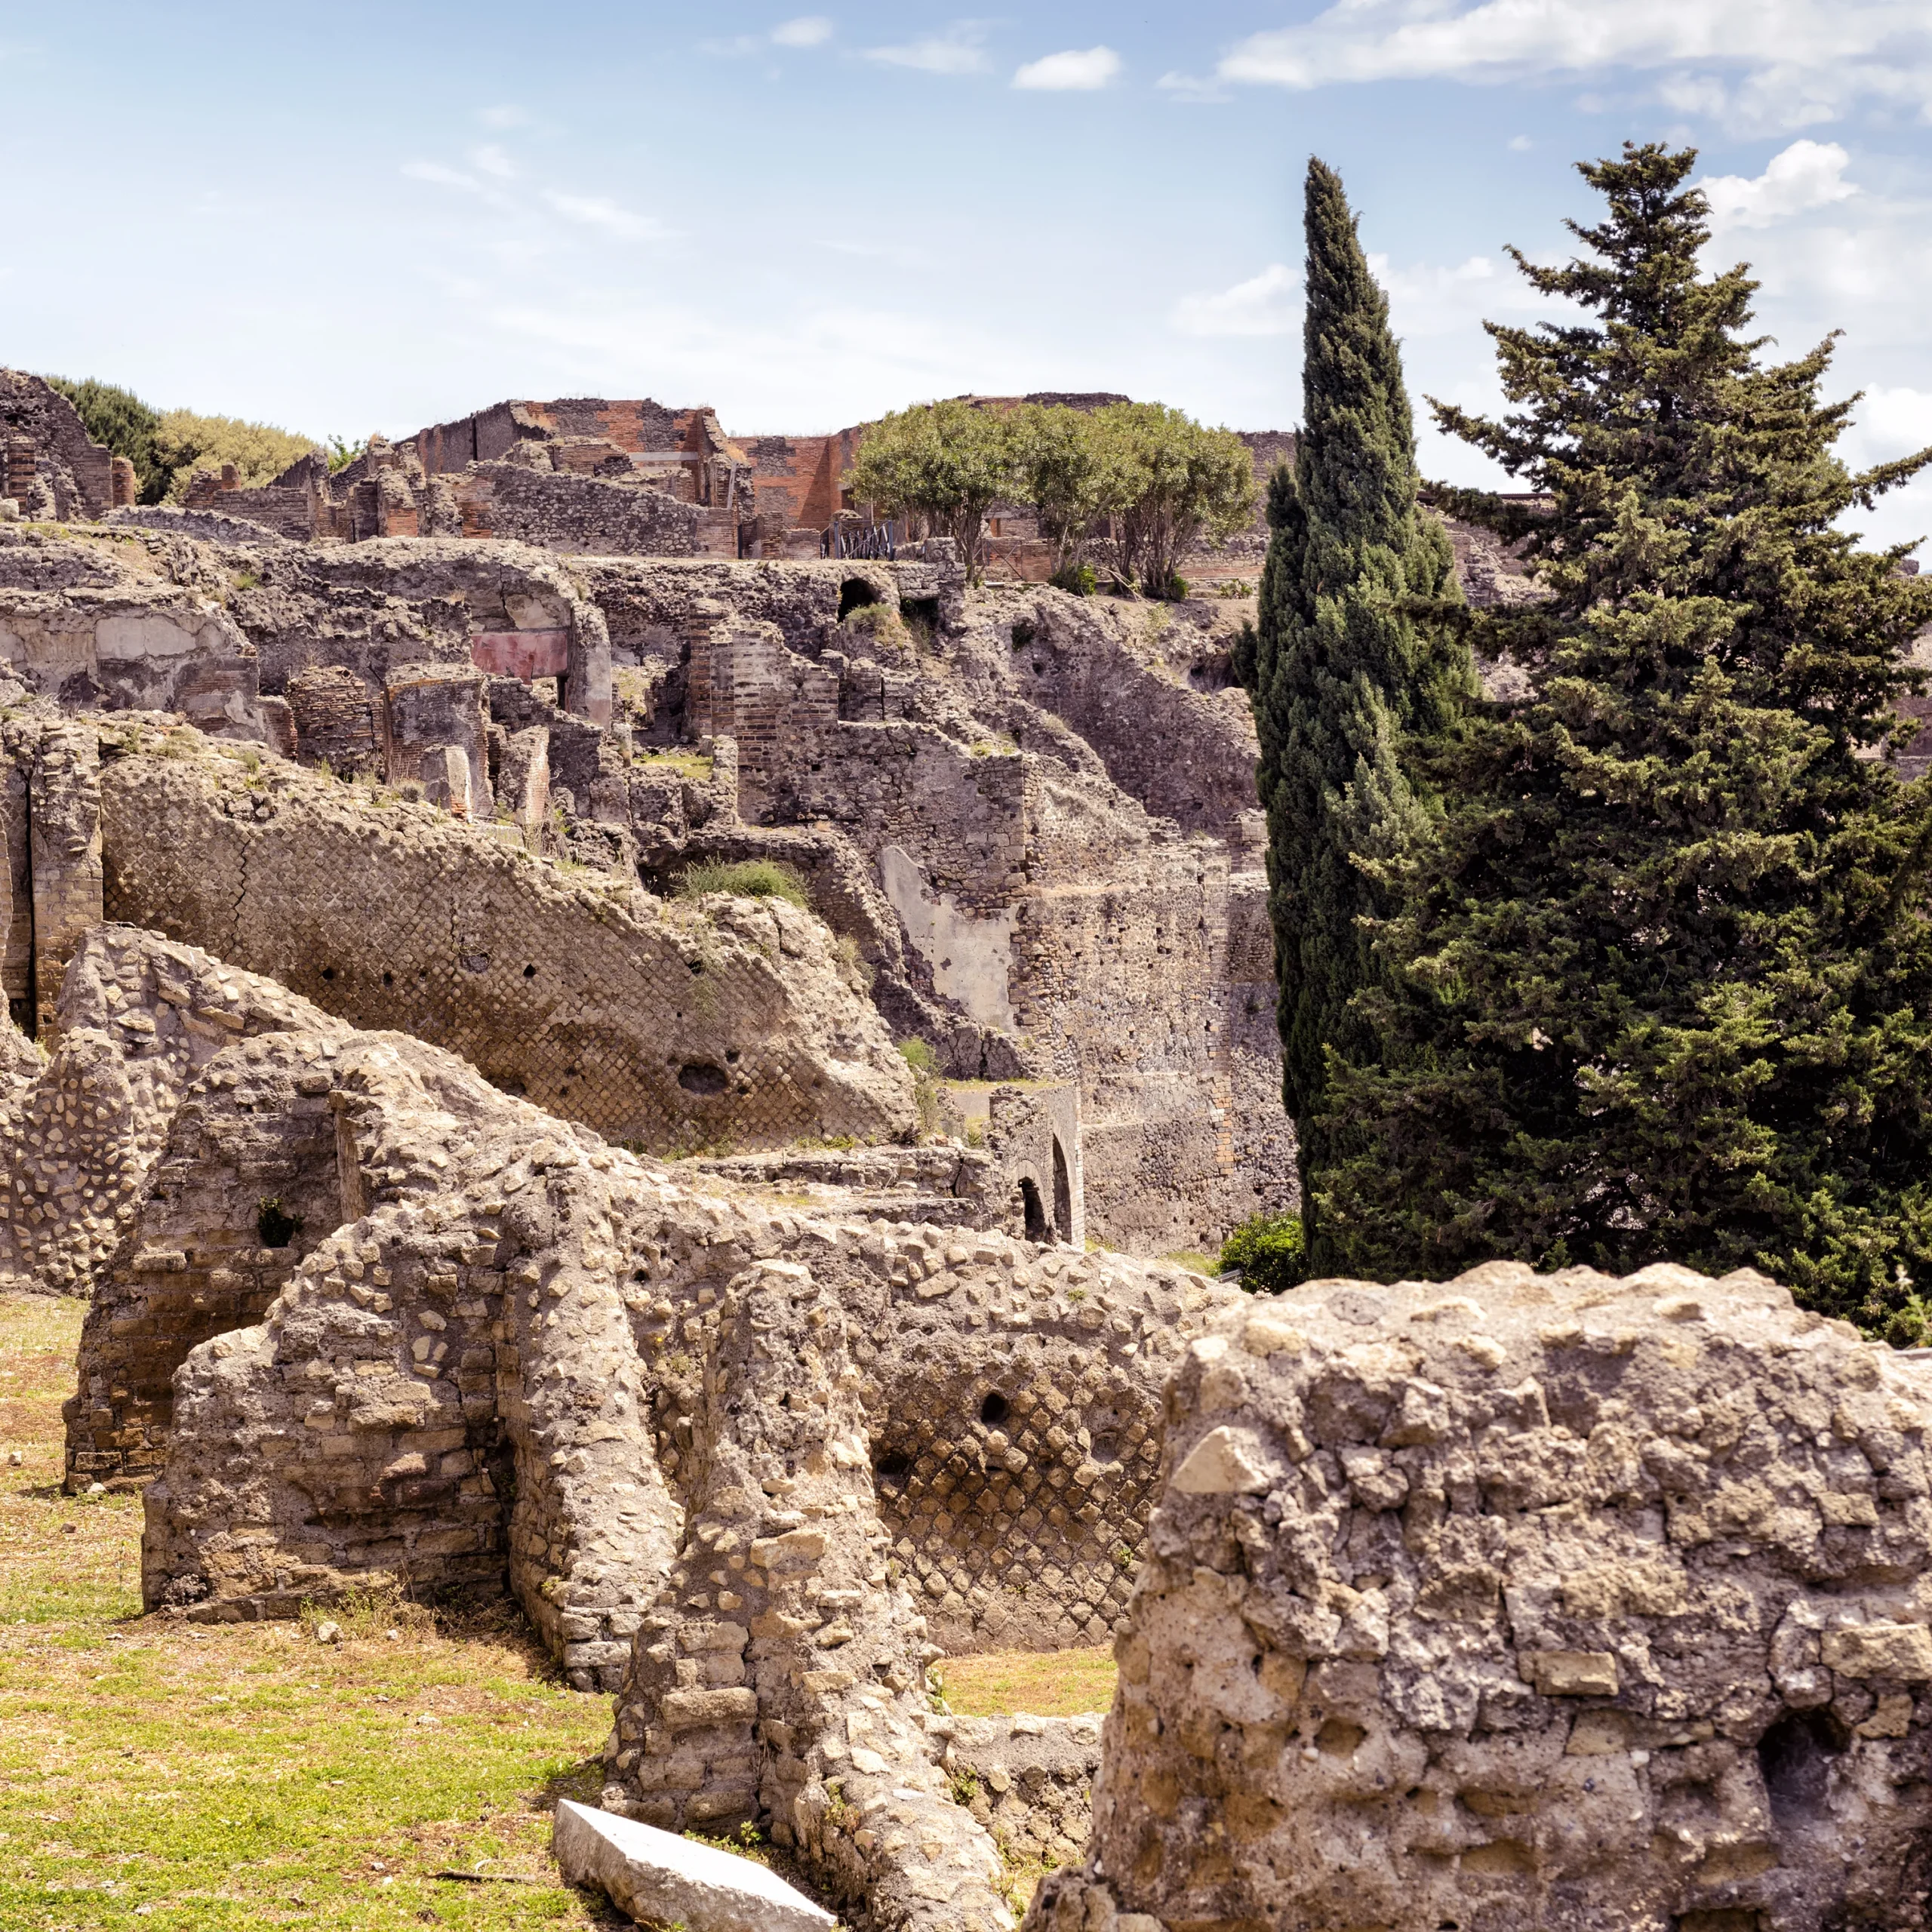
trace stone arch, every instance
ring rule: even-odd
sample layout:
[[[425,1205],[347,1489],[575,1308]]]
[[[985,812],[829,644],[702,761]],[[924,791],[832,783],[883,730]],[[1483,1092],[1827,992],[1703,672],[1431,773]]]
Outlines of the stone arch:
[[[839,587],[838,617],[841,623],[854,611],[884,601],[878,587],[866,578],[854,576],[844,580]]]
[[[1043,1243],[1049,1238],[1049,1226],[1038,1183],[1030,1175],[1021,1175],[1018,1183],[1025,1239]]]
[[[1072,1187],[1069,1167],[1060,1137],[1056,1134],[1052,1138],[1053,1179],[1051,1221],[1054,1233],[1061,1242],[1072,1243],[1074,1232]]]

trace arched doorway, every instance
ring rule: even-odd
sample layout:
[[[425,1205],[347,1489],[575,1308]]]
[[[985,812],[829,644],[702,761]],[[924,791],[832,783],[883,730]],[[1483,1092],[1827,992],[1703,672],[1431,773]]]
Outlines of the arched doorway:
[[[1032,1177],[1023,1177],[1020,1182],[1025,1238],[1032,1241],[1044,1242],[1050,1239],[1050,1232],[1038,1187]]]

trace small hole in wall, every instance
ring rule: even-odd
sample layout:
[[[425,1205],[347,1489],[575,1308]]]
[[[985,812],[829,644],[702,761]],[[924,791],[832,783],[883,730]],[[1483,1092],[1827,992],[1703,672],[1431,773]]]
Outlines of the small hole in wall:
[[[322,968],[321,977],[325,981],[333,981],[336,976],[335,969],[332,967]]]
[[[878,1457],[875,1466],[875,1476],[882,1482],[902,1482],[910,1475],[912,1466],[911,1457],[903,1451],[888,1451]]]
[[[1005,1421],[1010,1413],[1010,1404],[1003,1395],[996,1391],[988,1393],[982,1403],[980,1413],[980,1422],[989,1427],[996,1427]]]
[[[1825,1807],[1829,1775],[1829,1761],[1844,1751],[1850,1740],[1845,1729],[1827,1711],[1810,1709],[1787,1712],[1764,1734],[1757,1746],[1757,1755],[1774,1821],[1785,1828],[1819,1816]]]
[[[534,964],[527,964],[523,969],[522,976],[527,980],[535,977],[537,970]]]
[[[685,1091],[695,1094],[709,1095],[724,1092],[729,1083],[722,1069],[709,1063],[694,1063],[685,1065],[678,1075],[678,1085]]]
[[[393,986],[394,977],[392,972],[386,971],[382,974],[382,983],[385,987]]]

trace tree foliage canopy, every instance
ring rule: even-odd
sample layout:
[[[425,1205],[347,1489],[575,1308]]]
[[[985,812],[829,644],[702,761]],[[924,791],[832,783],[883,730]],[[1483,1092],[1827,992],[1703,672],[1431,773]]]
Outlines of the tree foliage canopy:
[[[1821,402],[1830,342],[1790,362],[1762,365],[1747,331],[1754,286],[1743,266],[1700,275],[1706,207],[1684,184],[1696,157],[1651,144],[1580,169],[1608,205],[1599,225],[1574,229],[1589,254],[1559,268],[1516,262],[1539,291],[1577,303],[1588,320],[1491,329],[1512,414],[1494,420],[1436,405],[1441,426],[1494,456],[1538,494],[1532,506],[1462,499],[1504,531],[1522,531],[1545,601],[1474,614],[1478,655],[1515,659],[1532,676],[1527,700],[1481,705],[1426,758],[1425,778],[1447,805],[1432,837],[1381,869],[1400,909],[1380,927],[1380,975],[1332,1051],[1324,1125],[1333,1157],[1315,1189],[1331,1263],[1374,1273],[1444,1275],[1489,1256],[1623,1272],[1666,1258],[1718,1272],[1748,1263],[1866,1325],[1915,1335],[1932,1268],[1931,786],[1903,786],[1881,755],[1898,731],[1894,702],[1915,681],[1905,649],[1932,613],[1932,590],[1834,527],[1841,515],[1932,462],[1932,451],[1856,476],[1832,453],[1854,401]]]
[[[1179,411],[1157,405],[1114,404],[1093,411],[1028,403],[1001,408],[959,398],[893,413],[868,427],[843,487],[849,495],[891,515],[921,516],[954,537],[970,568],[978,571],[986,515],[1001,503],[1033,506],[1055,547],[1057,568],[1090,543],[1103,546],[1124,579],[1157,595],[1168,594],[1180,556],[1204,537],[1219,541],[1248,521],[1256,502],[1252,465],[1246,447],[1233,432],[1204,428]]]
[[[1269,821],[1270,918],[1275,928],[1285,1103],[1297,1124],[1312,1267],[1327,1268],[1320,1215],[1306,1212],[1328,1152],[1323,1118],[1328,1049],[1346,1043],[1372,1050],[1352,1001],[1372,977],[1371,921],[1388,909],[1390,893],[1370,869],[1420,835],[1434,807],[1417,777],[1414,745],[1444,731],[1475,690],[1467,648],[1439,619],[1457,601],[1450,544],[1438,520],[1419,511],[1412,418],[1385,297],[1370,273],[1339,179],[1319,160],[1310,161],[1306,187],[1306,287],[1303,420],[1293,469],[1278,471],[1270,488],[1271,543],[1263,575],[1254,659],[1244,662],[1261,747],[1257,784]]]

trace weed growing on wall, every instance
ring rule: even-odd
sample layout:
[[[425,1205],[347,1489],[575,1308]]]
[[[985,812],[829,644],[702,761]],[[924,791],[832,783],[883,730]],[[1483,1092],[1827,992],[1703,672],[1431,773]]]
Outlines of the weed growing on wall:
[[[758,859],[737,861],[697,861],[688,866],[678,883],[677,897],[694,900],[713,892],[752,898],[779,897],[803,909],[808,909],[809,901],[803,882],[793,869],[775,860]]]

